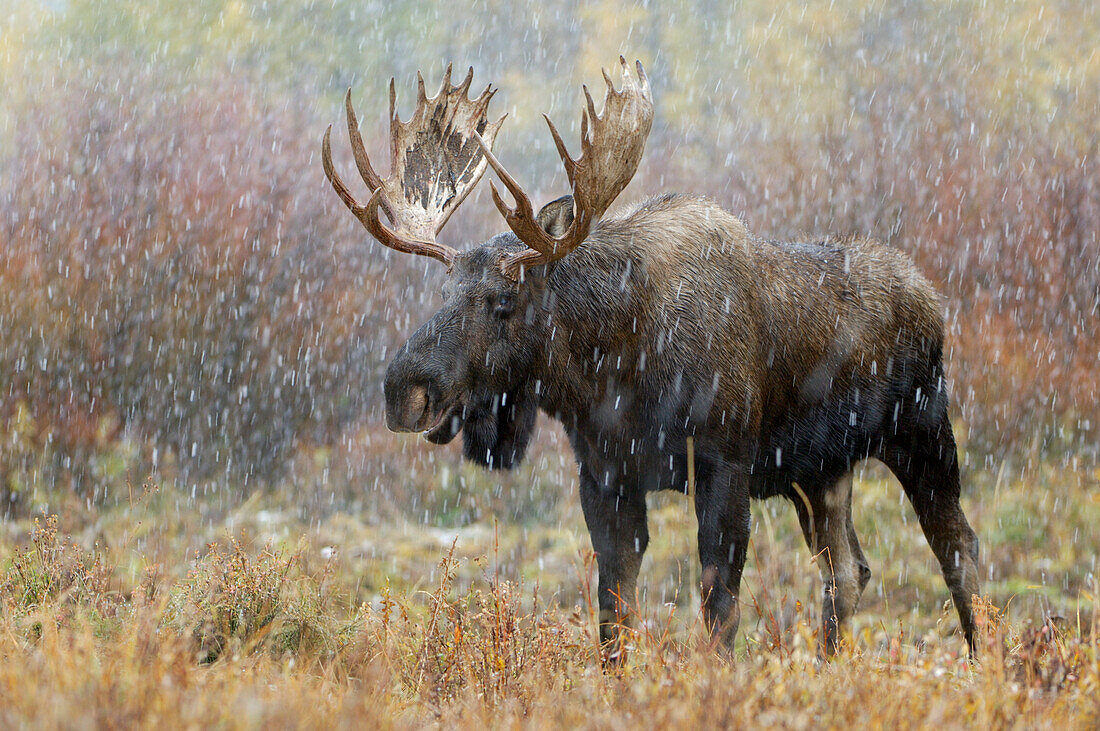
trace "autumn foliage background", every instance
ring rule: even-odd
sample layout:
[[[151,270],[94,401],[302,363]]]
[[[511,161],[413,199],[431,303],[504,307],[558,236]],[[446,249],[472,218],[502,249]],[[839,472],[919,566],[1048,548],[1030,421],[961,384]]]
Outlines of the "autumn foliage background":
[[[858,4],[843,10],[815,6],[774,16],[750,3],[730,15],[705,4],[671,22],[639,7],[625,17],[609,3],[580,13],[581,34],[566,31],[570,12],[513,16],[535,29],[526,44],[514,44],[506,19],[473,7],[453,17],[414,3],[377,14],[356,4],[286,1],[255,7],[208,1],[188,10],[75,2],[53,14],[29,2],[7,20],[2,55],[5,89],[0,216],[4,253],[0,294],[0,408],[8,434],[0,453],[5,512],[27,501],[28,475],[40,469],[90,498],[103,493],[120,446],[141,470],[171,467],[191,483],[226,477],[243,486],[279,479],[301,450],[338,443],[352,426],[379,420],[379,376],[385,353],[431,310],[439,271],[379,250],[325,189],[317,154],[320,131],[340,119],[339,94],[350,84],[377,154],[385,150],[385,77],[396,74],[402,91],[415,67],[433,79],[450,60],[501,86],[496,109],[511,113],[499,147],[544,199],[565,189],[538,116],[543,110],[576,127],[579,81],[590,80],[621,51],[643,58],[653,79],[659,114],[640,175],[624,200],[669,190],[712,195],[769,239],[826,233],[871,233],[909,252],[946,295],[956,413],[970,456],[986,465],[1068,453],[1096,458],[1100,209],[1096,114],[1100,63],[1085,50],[1097,15],[1066,5],[1046,14],[1041,4],[977,10],[964,3],[907,3],[900,9]],[[446,234],[453,243],[474,244],[502,225],[482,198],[467,206]],[[453,30],[474,18],[487,29],[475,47]]]
[[[342,93],[351,86],[369,148],[384,169],[386,81],[395,75],[401,113],[409,114],[416,69],[433,85],[449,61],[500,87],[492,109],[508,113],[497,153],[543,202],[567,190],[540,113],[548,112],[572,140],[578,133],[581,82],[600,89],[599,69],[623,54],[643,61],[653,83],[658,115],[640,170],[623,201],[667,191],[711,195],[764,237],[778,239],[828,233],[871,234],[911,254],[945,295],[949,372],[969,498],[988,514],[987,559],[1001,580],[1015,569],[1046,577],[1054,553],[1066,596],[1087,590],[1091,569],[1070,512],[1095,502],[1100,412],[1096,365],[1100,357],[1100,68],[1100,14],[1087,2],[810,2],[779,9],[766,2],[579,3],[539,7],[513,3],[274,0],[124,3],[79,0],[58,4],[22,0],[0,14],[0,510],[9,567],[42,535],[28,528],[33,517],[56,513],[87,548],[101,540],[114,564],[95,597],[116,595],[130,608],[151,565],[182,581],[185,564],[200,572],[237,551],[223,539],[217,559],[182,561],[216,530],[231,534],[242,521],[283,541],[324,523],[325,537],[359,535],[338,521],[413,527],[363,545],[404,541],[442,526],[562,524],[576,528],[574,468],[559,431],[545,423],[528,465],[515,476],[488,476],[460,463],[456,449],[434,449],[384,432],[380,378],[389,353],[433,310],[442,271],[374,244],[326,186],[318,155],[325,126],[342,127]],[[442,236],[456,247],[475,244],[504,227],[487,196],[476,194]],[[352,602],[376,601],[381,587],[417,561],[394,573],[372,565],[342,579]],[[143,482],[158,486],[140,530],[130,523]],[[518,540],[505,562],[521,574],[538,552]],[[306,628],[323,648],[368,645],[340,644],[339,628]],[[275,565],[254,546],[236,576]],[[147,529],[162,520],[195,528],[187,538]],[[1027,605],[1037,623],[1058,601],[1045,596]],[[196,593],[178,606],[210,619]],[[338,141],[337,157],[351,178],[350,154]],[[286,522],[276,531],[263,515],[278,509]],[[406,671],[425,694],[424,666]],[[563,585],[576,580],[572,567],[555,567]],[[765,557],[766,574],[781,582],[785,575]],[[795,612],[782,601],[760,615]]]

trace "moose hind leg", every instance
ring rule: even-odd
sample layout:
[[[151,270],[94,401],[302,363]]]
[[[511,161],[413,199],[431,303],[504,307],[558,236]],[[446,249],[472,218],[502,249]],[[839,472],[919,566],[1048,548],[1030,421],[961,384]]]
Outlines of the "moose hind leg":
[[[620,664],[625,660],[626,628],[630,622],[630,605],[635,599],[636,584],[641,562],[649,540],[644,491],[603,487],[586,465],[582,466],[580,480],[581,504],[597,561],[598,574],[599,634],[607,662]]]
[[[848,524],[848,533],[849,543],[858,569],[859,579],[859,590],[858,597],[861,597],[871,577],[872,573],[867,560],[860,545],[858,537],[855,531],[854,523],[851,511],[851,499],[849,495]]]
[[[978,539],[968,522],[960,504],[960,481],[956,447],[950,423],[944,415],[937,429],[918,429],[906,439],[900,440],[885,451],[883,460],[899,480],[916,513],[923,531],[938,561],[953,599],[970,652],[975,653],[977,637],[972,605],[973,597],[979,594],[978,561]]]
[[[695,507],[698,525],[698,546],[702,572],[701,596],[705,623],[716,646],[732,652],[740,619],[739,588],[746,559],[750,533],[749,490],[747,480],[733,467],[721,466],[712,470],[703,468],[695,497]]]
[[[827,479],[795,488],[792,495],[805,539],[820,569],[823,585],[822,618],[825,655],[830,658],[839,651],[841,630],[856,610],[861,593],[870,575],[851,522],[851,496],[852,478],[849,471],[836,479]]]

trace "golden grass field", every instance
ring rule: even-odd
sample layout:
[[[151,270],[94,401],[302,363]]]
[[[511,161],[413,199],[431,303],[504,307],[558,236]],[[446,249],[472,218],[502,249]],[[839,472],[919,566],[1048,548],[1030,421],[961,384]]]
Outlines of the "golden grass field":
[[[317,521],[293,517],[294,494],[267,492],[221,506],[147,483],[122,485],[115,508],[59,504],[56,515],[0,522],[0,727],[225,727],[572,727],[763,726],[786,727],[1095,727],[1100,721],[1100,635],[1097,631],[1095,561],[1100,542],[1100,474],[1069,464],[1037,463],[1016,473],[968,469],[964,506],[983,541],[983,654],[976,665],[968,661],[943,581],[897,483],[876,467],[858,476],[853,512],[874,573],[842,657],[822,665],[817,659],[819,580],[788,504],[755,503],[753,543],[742,591],[743,619],[734,658],[719,656],[708,647],[699,621],[692,519],[682,495],[651,496],[651,546],[642,569],[640,612],[627,666],[606,673],[600,665],[593,606],[595,571],[576,496],[563,483],[557,509],[518,523],[501,507],[462,525],[399,521],[333,510]],[[513,477],[468,472],[469,501],[530,485],[547,461],[536,459]]]

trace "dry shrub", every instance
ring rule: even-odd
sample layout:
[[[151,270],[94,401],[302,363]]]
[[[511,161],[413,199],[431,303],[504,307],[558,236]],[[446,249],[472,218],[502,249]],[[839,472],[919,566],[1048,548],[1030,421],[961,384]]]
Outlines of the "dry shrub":
[[[714,654],[692,619],[639,616],[625,667],[601,668],[592,608],[583,606],[571,614],[544,609],[535,590],[498,580],[492,564],[478,558],[485,581],[465,591],[455,591],[456,560],[453,547],[439,564],[428,591],[385,591],[370,610],[351,610],[319,594],[324,576],[305,576],[297,559],[265,550],[254,556],[233,541],[207,551],[190,575],[165,588],[167,600],[137,590],[119,601],[118,622],[96,626],[91,609],[97,592],[55,591],[38,608],[38,630],[29,643],[11,612],[0,613],[0,726],[63,725],[77,717],[98,725],[141,725],[266,727],[273,725],[344,727],[439,724],[454,727],[638,725],[649,729],[679,724],[728,727],[753,723],[778,726],[1015,725],[1022,719],[1045,726],[1088,725],[1098,717],[1094,691],[1100,679],[1095,627],[1068,627],[1055,618],[1035,627],[1009,621],[1003,611],[984,601],[977,607],[984,635],[982,662],[971,666],[960,644],[913,646],[892,632],[878,651],[860,640],[830,663],[818,664],[808,650],[761,643],[731,661]],[[590,556],[580,568],[580,595],[590,601]],[[43,539],[44,556],[52,556],[51,539]],[[10,606],[10,581],[0,596]]]
[[[437,709],[456,700],[473,698],[489,708],[507,701],[525,708],[537,695],[565,688],[568,670],[598,657],[586,632],[574,622],[562,622],[539,606],[538,588],[532,591],[529,607],[522,599],[523,587],[492,576],[481,563],[486,580],[484,589],[473,588],[463,595],[452,596],[456,565],[454,544],[438,565],[436,587],[426,594],[426,608],[418,607],[384,589],[379,606],[366,623],[360,641],[379,654],[410,696]]]
[[[237,539],[231,539],[227,548],[212,544],[185,578],[170,589],[166,601],[161,624],[188,639],[196,656],[201,662],[210,663],[222,657],[264,651],[278,655],[289,653],[308,659],[331,655],[338,647],[340,628],[327,613],[329,609],[322,587],[323,581],[302,574],[297,555],[282,556],[267,546],[253,559]]]
[[[0,441],[0,499],[19,500],[35,469],[45,469],[86,498],[102,498],[102,487],[124,470],[175,469],[189,482],[218,476],[245,483],[276,478],[299,446],[334,440],[344,424],[361,416],[361,383],[375,383],[393,317],[388,303],[398,282],[381,280],[384,262],[361,260],[335,242],[363,240],[350,217],[338,215],[315,160],[319,131],[288,100],[262,99],[256,90],[230,75],[167,86],[149,75],[78,65],[58,71],[53,92],[23,100],[0,188],[0,238],[5,242],[0,295],[0,419],[20,424],[13,439]]]
[[[380,667],[365,666],[359,683],[334,683],[304,667],[262,653],[209,666],[197,662],[189,642],[160,626],[158,612],[153,606],[137,607],[132,619],[106,636],[78,616],[61,625],[46,624],[33,650],[16,641],[9,632],[0,633],[0,726],[7,728],[114,728],[159,727],[182,728],[393,727],[394,708],[382,702],[389,680]]]
[[[0,606],[15,619],[25,618],[43,610],[70,609],[74,607],[85,607],[101,617],[113,614],[123,598],[111,590],[113,572],[102,563],[98,553],[84,550],[58,531],[57,515],[49,515],[34,520],[30,543],[27,547],[15,551],[0,577]]]
[[[1038,624],[1030,620],[1018,625],[1009,622],[1004,608],[995,606],[987,597],[974,599],[976,614],[983,637],[983,653],[988,657],[987,664],[991,673],[1001,681],[1014,683],[1031,691],[1052,694],[1071,688],[1077,683],[1090,664],[1096,668],[1098,634],[1096,625],[1079,625],[1072,631],[1065,617],[1047,614]]]

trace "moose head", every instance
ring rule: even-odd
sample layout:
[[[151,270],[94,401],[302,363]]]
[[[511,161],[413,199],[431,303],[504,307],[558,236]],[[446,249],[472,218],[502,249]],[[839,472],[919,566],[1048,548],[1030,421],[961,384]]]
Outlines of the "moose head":
[[[451,86],[449,67],[437,94],[429,98],[419,74],[416,110],[406,123],[396,113],[394,84],[390,84],[391,174],[384,180],[375,172],[363,144],[349,92],[346,101],[348,131],[356,166],[372,193],[365,206],[357,202],[332,166],[330,130],[323,137],[323,170],[340,197],[375,238],[394,250],[436,258],[447,267],[443,307],[410,337],[388,366],[384,384],[387,427],[396,432],[422,431],[432,443],[447,443],[462,431],[465,457],[491,468],[512,468],[522,459],[536,420],[542,368],[548,365],[545,343],[554,336],[545,278],[555,263],[583,244],[594,225],[629,182],[637,169],[654,116],[649,82],[639,61],[632,70],[621,57],[622,88],[618,91],[605,70],[607,93],[602,114],[598,114],[587,87],[581,119],[581,157],[573,159],[550,117],[545,118],[573,191],[535,212],[529,197],[491,151],[504,116],[490,123],[486,110],[495,91],[490,85],[475,99],[468,98],[473,69],[459,86]],[[516,202],[511,208],[491,183],[492,198],[511,231],[463,253],[434,240],[450,216],[475,187],[488,166],[492,166]],[[392,224],[392,229],[380,221],[380,207]]]

